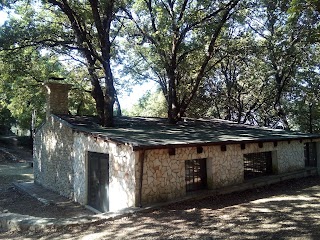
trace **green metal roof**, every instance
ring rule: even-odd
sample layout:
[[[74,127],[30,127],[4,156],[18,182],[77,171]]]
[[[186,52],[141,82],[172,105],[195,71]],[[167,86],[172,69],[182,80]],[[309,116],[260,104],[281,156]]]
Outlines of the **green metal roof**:
[[[187,119],[175,125],[167,123],[166,119],[158,118],[130,117],[115,117],[115,126],[111,128],[105,128],[97,124],[97,119],[93,117],[84,117],[65,115],[58,116],[69,124],[74,130],[91,134],[103,138],[103,139],[125,144],[131,145],[134,150],[172,147],[216,145],[241,143],[264,142],[310,139],[320,138],[320,135],[312,134],[307,134],[296,132],[245,125],[223,120],[212,119],[208,120],[202,119]]]

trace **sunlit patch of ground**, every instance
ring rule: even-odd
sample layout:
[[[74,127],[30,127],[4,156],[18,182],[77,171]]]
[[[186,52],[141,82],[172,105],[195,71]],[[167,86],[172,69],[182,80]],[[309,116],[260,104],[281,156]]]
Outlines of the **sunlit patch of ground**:
[[[101,224],[69,227],[45,234],[41,233],[33,235],[14,233],[6,236],[13,237],[17,239],[30,239],[34,238],[45,239],[167,239],[311,239],[320,239],[320,177],[294,180],[264,188],[249,190],[244,192],[206,198],[200,201],[189,201],[172,205],[148,212],[129,215],[113,221],[107,221]]]
[[[143,212],[125,216],[120,219],[107,221],[99,224],[84,225],[78,224],[53,230],[49,229],[45,232],[35,233],[28,232],[0,233],[0,239],[15,239],[19,240],[26,239],[84,239],[164,239],[308,239],[313,240],[320,239],[320,177],[311,177],[303,179],[293,180],[266,187],[220,196],[214,196],[199,200],[188,201],[171,205],[147,212]],[[0,205],[4,208],[11,205],[11,211],[30,207],[32,211],[44,212],[46,208],[32,206],[29,198],[24,200],[19,193],[11,190],[1,192]],[[18,176],[25,180],[33,178],[29,173],[33,170],[25,165],[4,164],[0,163],[0,189],[2,181],[4,185]],[[19,174],[14,167],[21,166]],[[4,193],[11,195],[6,197]]]

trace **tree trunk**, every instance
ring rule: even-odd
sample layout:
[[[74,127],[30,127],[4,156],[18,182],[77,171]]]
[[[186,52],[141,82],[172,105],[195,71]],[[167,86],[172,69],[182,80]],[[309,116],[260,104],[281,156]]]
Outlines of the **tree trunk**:
[[[104,61],[102,62],[104,71],[105,73],[105,82],[104,103],[104,107],[105,107],[104,111],[103,126],[105,126],[110,127],[114,125],[113,116],[113,108],[115,101],[115,93],[113,77],[110,64],[110,48],[111,44],[109,42],[105,45],[107,46],[102,47],[102,53],[103,59]]]
[[[122,112],[120,103],[118,97],[117,93],[115,93],[115,97],[116,111],[116,116],[122,116]]]
[[[91,79],[92,89],[91,95],[95,100],[97,113],[100,119],[100,124],[108,127],[113,126],[113,116],[114,92],[113,78],[110,66],[110,54],[112,42],[110,40],[111,22],[113,21],[114,13],[114,0],[104,1],[105,5],[101,4],[101,1],[95,0],[89,0],[91,9],[92,19],[90,19],[90,15],[85,16],[78,12],[73,7],[68,1],[49,0],[48,2],[55,6],[59,7],[62,12],[67,16],[70,22],[70,26],[74,33],[77,46],[86,59],[88,66],[88,71]],[[105,88],[103,92],[102,87],[100,84],[98,74],[96,73],[97,61],[99,61],[103,68],[105,76]],[[92,38],[92,33],[88,31],[87,26],[95,26],[94,31],[97,35],[96,39]]]
[[[313,128],[312,124],[313,120],[312,112],[313,104],[311,103],[309,103],[309,133],[313,134],[311,133],[313,133]]]
[[[287,113],[286,115],[285,111],[282,106],[281,103],[279,103],[275,105],[275,110],[283,125],[284,129],[290,130],[289,129],[289,124],[287,118]]]
[[[176,89],[176,83],[175,68],[174,66],[170,66],[167,68],[168,80],[168,117],[169,123],[174,124],[181,120],[181,116],[179,114],[180,110],[178,104]]]
[[[92,87],[91,95],[95,100],[95,105],[97,113],[99,118],[100,124],[104,125],[102,124],[106,121],[104,120],[105,112],[104,95],[100,85],[99,80],[94,71],[92,68],[89,68],[89,73],[91,81]]]

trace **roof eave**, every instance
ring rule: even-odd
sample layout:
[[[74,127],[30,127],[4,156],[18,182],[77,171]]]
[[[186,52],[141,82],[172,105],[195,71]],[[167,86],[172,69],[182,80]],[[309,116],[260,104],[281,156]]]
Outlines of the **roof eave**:
[[[226,141],[208,142],[187,143],[173,144],[169,144],[147,145],[132,145],[133,151],[148,150],[158,149],[179,148],[205,146],[217,146],[221,145],[242,144],[247,144],[272,142],[296,141],[311,140],[316,139],[320,139],[320,136],[299,136],[301,137],[284,138],[278,139],[280,138],[274,139],[276,138],[263,139],[241,140],[230,140]]]

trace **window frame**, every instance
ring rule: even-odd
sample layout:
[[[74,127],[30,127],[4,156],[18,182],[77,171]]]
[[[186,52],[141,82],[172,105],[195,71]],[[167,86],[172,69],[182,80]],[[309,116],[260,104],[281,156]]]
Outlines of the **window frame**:
[[[206,158],[203,158],[199,159],[185,160],[185,176],[186,192],[192,192],[207,189],[208,184],[207,183],[207,160]]]

